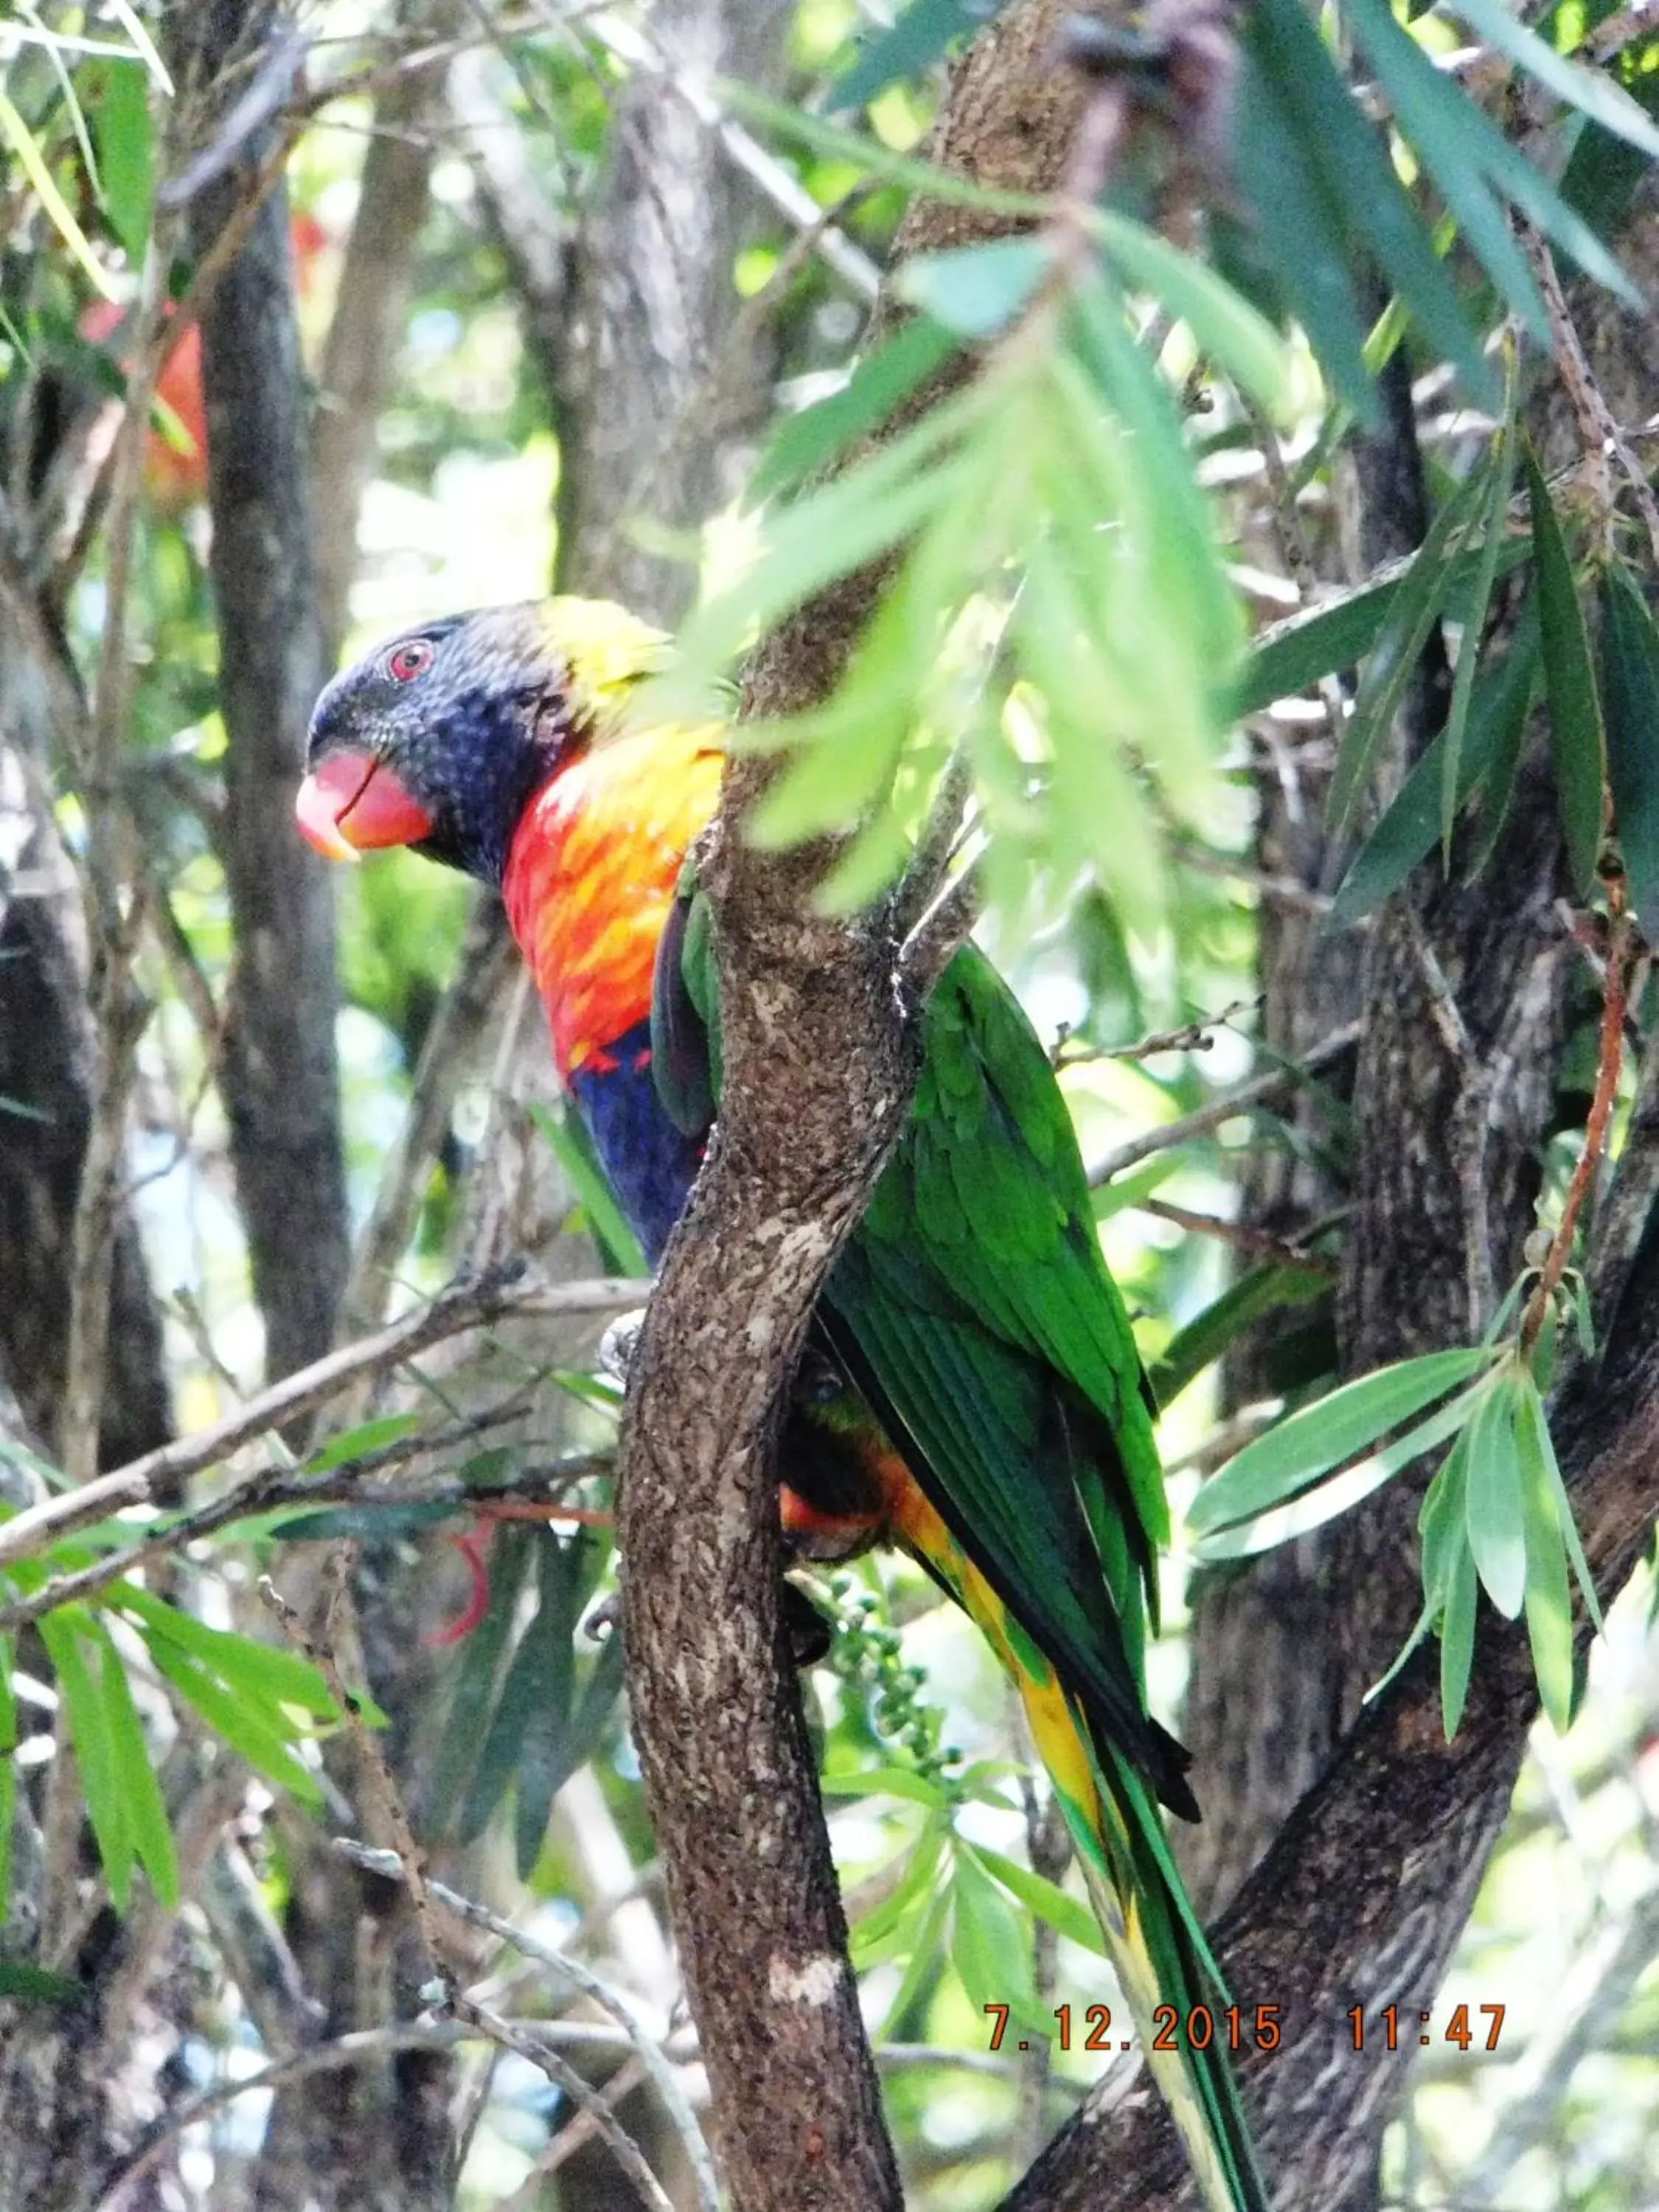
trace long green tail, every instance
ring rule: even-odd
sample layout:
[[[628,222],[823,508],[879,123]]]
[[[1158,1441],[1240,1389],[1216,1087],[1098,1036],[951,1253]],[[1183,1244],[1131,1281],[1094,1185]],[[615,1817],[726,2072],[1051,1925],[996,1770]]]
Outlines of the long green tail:
[[[1268,2212],[1269,2198],[1256,2160],[1229,2053],[1228,1996],[1175,1867],[1158,1813],[1139,1777],[1107,1747],[1093,1747],[1101,1820],[1097,1832],[1063,1789],[1060,1795],[1093,1906],[1155,2080],[1180,2130],[1191,2165],[1212,2212]],[[1195,2007],[1208,2012],[1212,2031],[1206,2047],[1194,2047],[1189,2032]]]

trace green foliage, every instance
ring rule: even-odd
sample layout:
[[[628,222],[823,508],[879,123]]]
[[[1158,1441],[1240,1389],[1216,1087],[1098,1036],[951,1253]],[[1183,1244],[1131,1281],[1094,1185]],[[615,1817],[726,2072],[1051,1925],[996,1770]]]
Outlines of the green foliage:
[[[578,1666],[574,1639],[609,1556],[609,1547],[586,1528],[565,1540],[509,1525],[496,1531],[489,1562],[489,1604],[482,1620],[464,1641],[432,1778],[428,1816],[464,1844],[481,1835],[511,1787],[514,1788],[514,1845],[520,1876],[528,1877],[540,1854],[552,1800],[566,1780],[594,1753],[612,1720],[621,1686],[622,1645],[613,1628],[594,1657]]]
[[[1582,1286],[1569,1282],[1547,1308],[1535,1342],[1524,1328],[1516,1339],[1422,1355],[1363,1376],[1285,1419],[1234,1456],[1201,1491],[1188,1516],[1200,1559],[1217,1561],[1246,1556],[1297,1536],[1355,1504],[1443,1444],[1451,1446],[1425,1492],[1419,1514],[1425,1603],[1419,1624],[1383,1681],[1390,1680],[1425,1635],[1437,1626],[1441,1638],[1443,1714],[1449,1739],[1457,1730],[1472,1669],[1479,1591],[1509,1620],[1524,1612],[1541,1703],[1559,1731],[1570,1726],[1576,1692],[1569,1565],[1595,1626],[1601,1615],[1552,1442],[1540,1389],[1548,1375],[1560,1299],[1569,1301],[1584,1340]],[[1518,1284],[1504,1311],[1519,1303],[1530,1276]]]

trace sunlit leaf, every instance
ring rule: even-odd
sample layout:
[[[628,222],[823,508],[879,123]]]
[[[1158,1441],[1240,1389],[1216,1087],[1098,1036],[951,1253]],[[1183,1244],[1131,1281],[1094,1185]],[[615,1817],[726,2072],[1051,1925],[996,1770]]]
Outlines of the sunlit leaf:
[[[1521,1610],[1527,1584],[1527,1549],[1519,1465],[1515,1437],[1518,1396],[1513,1376],[1495,1380],[1481,1395],[1468,1428],[1465,1510],[1470,1547],[1480,1579],[1494,1605],[1506,1619],[1515,1619]]]
[[[97,1641],[100,1650],[100,1684],[114,1784],[121,1794],[135,1858],[145,1869],[159,1902],[170,1910],[177,1907],[179,1893],[179,1872],[166,1806],[121,1658],[107,1632],[100,1627]]]
[[[1052,252],[1042,234],[1018,236],[907,258],[892,280],[898,295],[925,313],[933,322],[961,340],[982,342],[996,336],[1020,313],[1052,266]]]
[[[890,25],[865,38],[853,65],[832,85],[823,103],[829,112],[863,106],[892,83],[918,75],[958,40],[970,36],[997,12],[997,0],[911,0]]]
[[[860,362],[844,387],[819,402],[783,419],[749,481],[749,496],[757,501],[791,488],[836,459],[860,436],[889,417],[957,349],[959,342],[954,333],[924,314],[909,316],[880,349]]]
[[[112,300],[116,296],[109,277],[102,268],[75,216],[52,176],[38,143],[22,116],[4,92],[0,90],[0,134],[9,141],[48,217],[90,283],[102,297]]]
[[[981,1844],[969,1847],[982,1866],[1024,1906],[1067,1939],[1101,1956],[1108,1955],[1100,1928],[1091,1911],[1054,1882]]]
[[[1565,1733],[1571,1720],[1574,1692],[1573,1628],[1566,1553],[1558,1516],[1556,1496],[1538,1442],[1544,1424],[1541,1406],[1522,1404],[1517,1411],[1515,1429],[1525,1533],[1526,1570],[1525,1613],[1534,1670],[1544,1709],[1558,1732]]]
[[[1188,1525],[1196,1534],[1214,1532],[1281,1503],[1370,1445],[1380,1437],[1492,1364],[1494,1354],[1487,1346],[1471,1346],[1437,1352],[1394,1364],[1348,1383],[1284,1419],[1241,1450],[1203,1486],[1188,1513]]]

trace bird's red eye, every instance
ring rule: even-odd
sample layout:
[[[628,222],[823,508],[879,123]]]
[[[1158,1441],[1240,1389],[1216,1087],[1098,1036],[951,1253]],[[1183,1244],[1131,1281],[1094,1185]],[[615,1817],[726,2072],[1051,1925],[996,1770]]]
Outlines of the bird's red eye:
[[[434,657],[434,648],[428,641],[417,639],[402,643],[392,648],[386,657],[386,665],[387,673],[396,682],[407,683],[418,677],[431,665]]]

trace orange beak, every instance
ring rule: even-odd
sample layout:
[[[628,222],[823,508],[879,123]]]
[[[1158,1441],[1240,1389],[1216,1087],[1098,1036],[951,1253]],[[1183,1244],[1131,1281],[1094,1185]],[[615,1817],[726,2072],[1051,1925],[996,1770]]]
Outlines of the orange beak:
[[[303,781],[295,799],[295,820],[303,836],[324,857],[355,863],[363,851],[422,842],[434,832],[430,815],[410,795],[392,770],[371,756],[356,752],[331,755]]]

